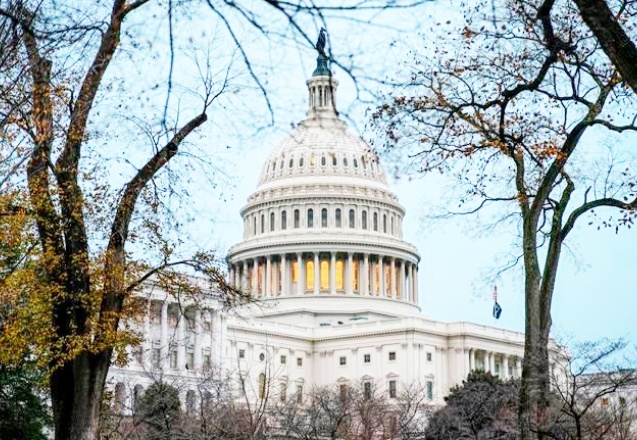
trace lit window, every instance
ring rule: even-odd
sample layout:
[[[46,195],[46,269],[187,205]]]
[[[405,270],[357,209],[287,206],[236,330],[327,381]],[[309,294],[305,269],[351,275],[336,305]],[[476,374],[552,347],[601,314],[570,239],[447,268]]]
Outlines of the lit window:
[[[352,209],[350,209],[349,212],[349,227],[351,228],[355,228],[355,211]]]
[[[367,229],[367,211],[363,211],[362,214],[362,229]]]
[[[294,209],[294,228],[298,229],[300,226],[300,212],[297,208],[295,211]]]
[[[344,261],[342,260],[337,260],[336,263],[335,267],[336,283],[336,290],[341,291],[345,290],[344,289]]]
[[[286,364],[287,359],[285,355],[281,355],[280,359],[280,363],[284,365],[285,364]]]
[[[321,210],[321,227],[327,227],[328,225],[328,215],[326,207]]]
[[[352,282],[353,286],[352,287],[354,291],[358,291],[359,289],[359,263],[357,260],[353,260],[352,263]]]
[[[364,354],[364,363],[370,363],[371,361],[371,355],[369,354]]]
[[[320,264],[320,286],[321,290],[329,290],[330,287],[329,282],[329,261],[327,260],[323,260]]]
[[[345,356],[341,356],[339,359],[339,365],[343,366],[346,365],[346,358]]]
[[[389,352],[389,360],[391,361],[395,361],[396,359],[396,352]]]
[[[291,266],[292,266],[292,283],[296,283],[298,282],[299,266],[298,262],[296,261],[294,261]]]
[[[284,230],[287,228],[287,213],[284,209],[281,213],[281,229]]]
[[[272,213],[270,213],[270,231],[274,231],[275,229],[275,215],[272,211]]]
[[[313,167],[315,164],[315,158],[313,154],[310,156],[309,163],[310,167]]]
[[[312,260],[307,260],[306,263],[306,289],[309,290],[313,290],[314,286],[314,261]]]
[[[308,209],[307,214],[307,226],[308,228],[312,228],[313,226],[313,209]]]
[[[397,384],[395,380],[391,380],[390,382],[389,380],[389,397],[392,398],[396,398],[397,396]]]
[[[342,227],[341,226],[341,210],[342,209],[338,208],[335,211],[335,226],[338,228]]]

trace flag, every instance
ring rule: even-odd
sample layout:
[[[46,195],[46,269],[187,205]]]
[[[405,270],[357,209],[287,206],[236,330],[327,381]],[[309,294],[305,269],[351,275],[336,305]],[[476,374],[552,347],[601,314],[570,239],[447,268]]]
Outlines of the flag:
[[[500,316],[502,312],[502,308],[501,307],[498,303],[497,301],[498,297],[497,286],[494,286],[493,296],[494,304],[492,314],[495,319],[499,319]]]
[[[495,303],[493,307],[493,316],[495,319],[499,319],[500,315],[501,315],[502,309],[500,305],[496,302]]]

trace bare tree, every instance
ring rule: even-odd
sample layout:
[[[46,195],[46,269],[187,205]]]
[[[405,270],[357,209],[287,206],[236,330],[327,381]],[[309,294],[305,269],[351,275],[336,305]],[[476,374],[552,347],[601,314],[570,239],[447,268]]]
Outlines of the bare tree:
[[[458,186],[452,203],[446,202],[451,214],[492,216],[494,228],[510,227],[519,232],[515,255],[508,267],[521,263],[524,271],[525,316],[525,346],[518,423],[523,440],[531,438],[546,418],[550,392],[549,359],[549,337],[552,323],[551,308],[562,251],[572,230],[585,216],[597,215],[598,226],[616,228],[632,224],[637,206],[637,187],[631,165],[619,166],[621,160],[609,162],[607,152],[592,147],[605,136],[613,157],[630,156],[621,146],[622,139],[637,129],[631,91],[622,86],[619,74],[606,59],[585,25],[566,1],[505,1],[486,2],[474,11],[467,11],[467,20],[463,27],[452,32],[449,43],[438,45],[434,56],[427,54],[416,59],[417,66],[407,86],[396,93],[374,114],[374,119],[386,136],[386,149],[410,170],[420,173],[439,171],[453,179]],[[618,21],[630,13],[623,8],[618,14]],[[623,157],[629,165],[633,158]]]

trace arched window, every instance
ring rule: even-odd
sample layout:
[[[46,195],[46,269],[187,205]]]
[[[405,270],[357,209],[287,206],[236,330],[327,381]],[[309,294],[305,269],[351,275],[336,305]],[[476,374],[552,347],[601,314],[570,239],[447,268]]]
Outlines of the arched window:
[[[366,168],[366,161],[364,155],[361,159],[361,162],[364,170],[366,170],[367,166]]]
[[[303,167],[304,165],[304,159],[302,156],[299,161],[299,167]]]
[[[321,159],[321,164],[322,166],[326,166],[327,161],[326,160],[325,156],[322,156]]]
[[[265,229],[265,219],[264,214],[261,214],[261,233],[264,233]]]
[[[276,169],[276,162],[275,160],[272,164],[272,173],[273,171],[273,174]]]
[[[350,209],[349,212],[349,227],[351,228],[355,228],[355,213],[354,209]]]
[[[362,229],[367,229],[367,211],[363,211],[362,214]]]
[[[343,158],[343,163],[344,167],[347,167],[348,165],[348,161],[346,157]]]
[[[309,208],[307,212],[307,227],[309,228],[313,228],[313,209]]]
[[[294,212],[294,228],[297,229],[300,227],[300,213],[299,209],[295,209]]]
[[[378,231],[378,213],[374,212],[373,215],[373,229],[374,231]]]
[[[335,284],[336,290],[342,292],[344,289],[344,261],[340,259],[336,261],[335,270],[335,277],[336,275]]]
[[[270,215],[270,231],[274,231],[275,229],[275,216],[274,212],[271,212]]]
[[[328,223],[328,215],[326,207],[321,210],[321,227],[327,227]]]
[[[253,235],[256,235],[257,231],[257,223],[256,216],[253,216]]]
[[[390,221],[390,232],[393,236],[394,234],[394,217],[392,214]]]
[[[336,155],[333,155],[332,158],[332,162],[333,166],[336,166],[337,164],[337,160]]]
[[[265,398],[266,384],[266,377],[265,373],[260,373],[259,376],[259,396],[260,400]]]
[[[335,225],[338,229],[339,228],[342,226],[341,223],[341,209],[339,208],[338,207],[335,211]]]
[[[280,170],[283,171],[284,167],[284,160],[282,159],[280,163]]]
[[[311,154],[309,159],[309,163],[310,167],[313,167],[315,164],[315,158],[314,154]]]
[[[281,213],[281,229],[284,230],[287,228],[287,213],[284,209]]]
[[[353,159],[353,164],[356,169],[358,166],[358,162],[356,158]]]
[[[292,168],[293,167],[293,163],[294,161],[292,157],[289,161],[289,168]]]
[[[326,291],[330,289],[329,276],[330,269],[329,267],[330,263],[327,259],[323,259],[320,264],[320,286],[321,290]]]
[[[383,233],[387,233],[387,215],[385,214],[383,214]]]

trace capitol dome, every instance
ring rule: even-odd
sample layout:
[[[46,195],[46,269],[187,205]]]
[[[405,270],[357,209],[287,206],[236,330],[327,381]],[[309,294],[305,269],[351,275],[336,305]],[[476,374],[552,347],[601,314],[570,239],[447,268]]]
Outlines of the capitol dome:
[[[232,247],[228,256],[231,281],[263,300],[277,299],[277,309],[306,309],[318,313],[345,306],[349,311],[394,308],[410,314],[418,312],[417,266],[420,258],[414,246],[402,240],[402,222],[405,211],[387,185],[385,173],[377,155],[362,139],[347,130],[347,124],[339,118],[335,103],[335,94],[338,83],[330,73],[328,57],[319,55],[313,76],[307,81],[309,101],[307,117],[294,131],[274,148],[263,165],[257,188],[241,211],[244,224],[244,240]]]

